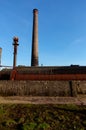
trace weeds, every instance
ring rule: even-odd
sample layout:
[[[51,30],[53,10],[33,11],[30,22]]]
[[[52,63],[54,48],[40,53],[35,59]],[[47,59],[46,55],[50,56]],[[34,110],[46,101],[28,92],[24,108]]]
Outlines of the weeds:
[[[85,130],[86,126],[86,106],[80,107],[82,106],[68,105],[32,105],[24,104],[26,105],[16,104],[10,104],[5,105],[1,104],[0,107],[0,130],[34,130],[67,130]]]

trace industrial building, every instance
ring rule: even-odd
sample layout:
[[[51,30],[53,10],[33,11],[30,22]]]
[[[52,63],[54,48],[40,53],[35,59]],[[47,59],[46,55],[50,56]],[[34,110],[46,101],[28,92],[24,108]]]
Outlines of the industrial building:
[[[19,45],[18,42],[18,37],[14,37],[13,40],[14,51],[13,62],[13,69],[5,69],[1,71],[0,72],[0,82],[2,82],[2,80],[8,80],[9,83],[5,83],[12,87],[12,85],[16,83],[17,85],[21,87],[22,86],[20,82],[21,81],[23,82],[21,83],[25,85],[22,87],[26,86],[29,87],[28,84],[31,83],[32,83],[30,87],[32,86],[33,92],[28,93],[33,95],[33,93],[34,93],[38,95],[46,95],[46,91],[47,91],[47,95],[54,96],[54,93],[56,96],[59,95],[64,96],[62,95],[70,96],[74,96],[78,94],[76,93],[85,93],[86,95],[86,66],[73,65],[67,66],[39,66],[39,62],[38,45],[38,9],[34,9],[33,12],[33,23],[32,40],[32,44],[31,61],[31,66],[24,67],[20,66],[16,66],[17,58],[17,46]],[[37,89],[37,84],[39,87],[39,89]],[[42,89],[42,85],[43,83],[43,87]],[[29,91],[31,90],[26,89]],[[47,87],[48,89],[45,88]],[[56,95],[55,92],[56,90]],[[3,85],[2,86],[3,88]]]

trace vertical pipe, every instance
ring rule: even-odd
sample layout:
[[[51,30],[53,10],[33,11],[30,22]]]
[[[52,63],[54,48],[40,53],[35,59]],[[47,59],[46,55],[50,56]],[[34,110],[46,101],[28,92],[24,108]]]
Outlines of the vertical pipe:
[[[16,66],[17,56],[17,46],[19,45],[18,42],[18,37],[14,37],[13,39],[14,43],[13,42],[14,49],[14,53],[13,64],[13,68],[17,67]]]
[[[31,62],[31,66],[38,66],[39,65],[38,60],[38,10],[37,9],[33,9],[33,28],[32,41],[32,49]]]

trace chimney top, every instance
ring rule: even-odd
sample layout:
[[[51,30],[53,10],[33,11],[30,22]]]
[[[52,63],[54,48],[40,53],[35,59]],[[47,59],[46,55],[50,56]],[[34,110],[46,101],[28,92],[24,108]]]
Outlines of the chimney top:
[[[14,37],[13,40],[14,42],[18,42],[18,37]]]
[[[33,9],[33,13],[38,13],[38,9]]]

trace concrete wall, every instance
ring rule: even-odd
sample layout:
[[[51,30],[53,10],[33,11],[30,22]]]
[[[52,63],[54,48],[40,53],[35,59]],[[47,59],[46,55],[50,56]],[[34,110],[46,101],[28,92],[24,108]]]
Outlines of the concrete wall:
[[[86,94],[86,81],[74,81],[72,82],[73,84],[72,83],[73,88],[76,88],[77,94]]]
[[[86,81],[9,81],[3,80],[5,81],[0,80],[0,96],[11,96],[15,95],[17,96],[21,95],[19,96],[25,96],[23,95],[28,96],[77,96],[78,92],[80,94],[86,94]]]

